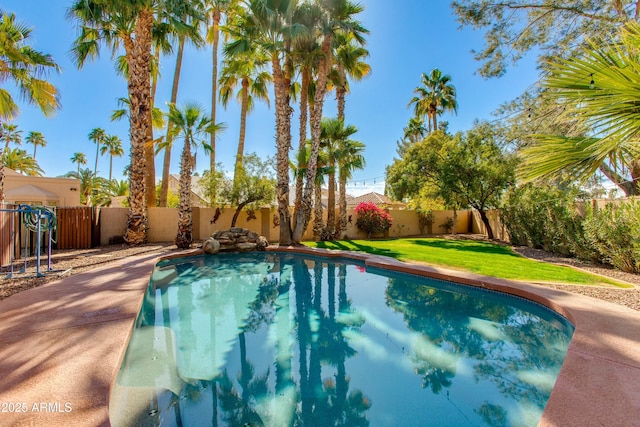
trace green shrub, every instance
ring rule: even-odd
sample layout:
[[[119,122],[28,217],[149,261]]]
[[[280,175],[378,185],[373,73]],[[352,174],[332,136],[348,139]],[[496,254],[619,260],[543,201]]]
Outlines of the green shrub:
[[[601,209],[595,209],[589,208],[583,224],[585,237],[587,241],[597,254],[602,262],[608,263],[620,270],[635,273],[640,272],[640,203],[633,201],[631,202],[623,202],[616,204],[610,203]]]
[[[510,191],[507,196],[502,211],[502,220],[508,231],[512,243],[542,249],[566,256],[583,256],[589,252],[585,248],[582,224],[582,218],[575,200],[576,192],[562,190],[546,186],[528,184],[522,187]]]
[[[366,232],[369,238],[374,234],[382,233],[389,230],[392,225],[392,219],[391,215],[372,203],[366,203],[364,202],[357,205],[355,209],[357,216],[356,225],[359,230]]]

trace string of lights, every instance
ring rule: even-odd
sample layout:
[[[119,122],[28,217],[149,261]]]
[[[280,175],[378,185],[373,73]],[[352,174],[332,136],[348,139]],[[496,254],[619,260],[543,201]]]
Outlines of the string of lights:
[[[383,182],[385,179],[386,175],[382,174],[374,177],[361,179],[355,179],[347,181],[347,186],[353,186],[351,187],[360,186],[366,186],[368,182],[368,184],[375,184]]]

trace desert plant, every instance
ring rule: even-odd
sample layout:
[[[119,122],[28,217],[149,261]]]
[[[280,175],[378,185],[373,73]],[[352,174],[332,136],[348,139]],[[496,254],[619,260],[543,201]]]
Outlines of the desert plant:
[[[391,228],[393,220],[390,214],[377,206],[373,203],[362,202],[356,206],[355,211],[357,215],[356,225],[359,230],[366,232],[369,239],[374,234],[382,233],[387,231]]]

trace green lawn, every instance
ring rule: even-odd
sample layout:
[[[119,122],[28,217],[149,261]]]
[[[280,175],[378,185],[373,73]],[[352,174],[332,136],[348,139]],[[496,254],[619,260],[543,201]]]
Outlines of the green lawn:
[[[527,259],[517,254],[509,247],[482,241],[466,240],[453,240],[437,238],[405,238],[407,239],[367,240],[353,240],[329,242],[305,242],[306,246],[364,252],[392,257],[404,261],[416,261],[449,268],[467,271],[500,278],[533,282],[547,282],[592,285],[606,284],[621,287],[630,287],[629,285],[610,279],[576,270],[575,269]]]

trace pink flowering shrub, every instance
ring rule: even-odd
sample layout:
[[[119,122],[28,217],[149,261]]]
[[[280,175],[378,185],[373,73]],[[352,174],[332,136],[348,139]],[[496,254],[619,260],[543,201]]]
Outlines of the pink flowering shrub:
[[[390,229],[392,225],[392,219],[391,215],[377,206],[373,203],[368,203],[362,202],[356,206],[355,211],[357,215],[356,225],[358,229],[367,233],[369,238],[374,234],[382,233]]]

